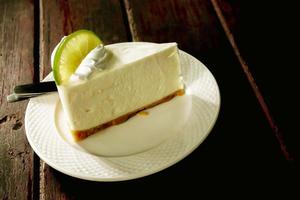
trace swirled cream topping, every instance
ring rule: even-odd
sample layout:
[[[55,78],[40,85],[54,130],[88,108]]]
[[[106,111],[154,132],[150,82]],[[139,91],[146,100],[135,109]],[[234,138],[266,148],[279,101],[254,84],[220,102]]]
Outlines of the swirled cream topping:
[[[77,69],[76,68],[75,74],[74,72],[70,78],[70,81],[87,80],[90,75],[96,70],[98,71],[102,71],[105,67],[105,65],[104,64],[107,57],[107,52],[105,48],[102,44],[99,45],[91,51],[88,54],[81,62]]]

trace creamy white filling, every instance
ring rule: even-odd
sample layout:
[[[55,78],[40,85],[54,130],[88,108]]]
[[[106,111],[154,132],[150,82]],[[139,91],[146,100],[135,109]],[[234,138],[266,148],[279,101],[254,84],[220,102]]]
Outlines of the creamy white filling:
[[[180,63],[177,51],[177,43],[171,43],[165,44],[143,43],[130,42],[132,43],[122,43],[109,45],[105,46],[109,58],[104,64],[107,68],[98,73],[96,72],[85,81],[71,82],[68,84],[60,85],[58,89],[60,97],[69,125],[72,130],[85,130],[107,122],[125,114],[136,110],[157,101],[174,92],[183,88],[182,82],[180,78]]]

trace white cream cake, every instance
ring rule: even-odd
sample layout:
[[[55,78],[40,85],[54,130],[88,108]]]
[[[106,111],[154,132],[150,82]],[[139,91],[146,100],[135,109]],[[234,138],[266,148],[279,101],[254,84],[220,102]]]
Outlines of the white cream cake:
[[[105,128],[125,121],[130,117],[143,110],[172,99],[174,96],[183,94],[183,84],[180,76],[181,72],[177,43],[165,43],[161,44],[141,42],[128,42],[126,43],[120,43],[103,46],[98,46],[94,49],[84,58],[79,66],[68,82],[57,86],[61,102],[70,128],[76,141],[81,140]]]

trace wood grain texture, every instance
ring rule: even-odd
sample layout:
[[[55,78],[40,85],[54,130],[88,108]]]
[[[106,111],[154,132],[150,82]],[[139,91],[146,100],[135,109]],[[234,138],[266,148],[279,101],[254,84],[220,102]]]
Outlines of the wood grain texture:
[[[26,139],[24,128],[24,118],[27,101],[10,104],[6,103],[6,96],[12,92],[14,86],[18,84],[31,83],[34,78],[34,63],[33,48],[34,40],[33,5],[31,1],[26,0],[22,1],[13,0],[11,1],[0,1],[0,92],[0,105],[1,103],[0,115],[0,199],[33,199],[33,160],[34,154]]]
[[[293,4],[286,4],[274,3],[270,4],[265,2],[249,1],[212,0],[219,11],[220,19],[223,18],[223,25],[241,63],[246,69],[246,73],[260,102],[263,110],[287,160],[299,160],[300,152],[296,140],[295,130],[299,130],[296,120],[293,116],[297,114],[299,110],[299,106],[289,101],[300,101],[294,91],[298,90],[296,81],[294,63],[296,63],[295,56],[292,50],[296,39],[293,23],[298,23],[294,20],[299,17],[294,16]],[[284,94],[289,94],[288,98],[280,91],[285,91]],[[250,79],[254,76],[256,83]],[[259,92],[258,87],[261,89]]]
[[[86,199],[109,195],[109,198],[119,197],[156,198],[162,194],[182,194],[199,195],[199,191],[203,185],[208,185],[212,188],[225,185],[229,179],[235,185],[247,182],[255,181],[257,185],[268,182],[275,177],[271,169],[285,172],[286,163],[282,155],[270,128],[260,109],[241,67],[230,46],[217,17],[210,1],[178,0],[166,0],[162,1],[154,0],[128,0],[124,2],[133,40],[161,42],[176,41],[180,48],[190,53],[206,64],[215,76],[220,87],[222,98],[222,106],[219,118],[212,132],[200,147],[189,156],[177,164],[163,171],[150,176],[135,180],[113,183],[99,183],[81,180],[63,174],[51,168],[42,161],[41,166],[40,199]],[[103,38],[107,43],[118,42],[110,36],[117,34],[119,42],[129,38],[126,32],[126,22],[120,8],[124,3],[117,1],[92,1],[94,6],[80,7],[81,12],[75,11],[80,1],[71,1],[41,1],[41,78],[49,72],[49,60],[50,52],[61,36],[76,29],[74,27],[83,27],[88,26],[98,28],[103,16],[107,16],[106,12],[97,12],[96,16],[97,20],[88,23],[83,19],[104,3],[113,7],[120,14],[114,14],[119,20],[111,26],[107,26],[103,29],[97,29],[96,33],[100,35],[107,30],[107,39]],[[196,185],[198,189],[190,190]],[[65,8],[60,10],[60,6]],[[114,17],[109,17],[109,21]]]
[[[126,9],[128,14],[129,22],[133,37],[133,40],[139,41],[162,42],[170,42],[174,41],[178,42],[180,48],[186,50],[190,53],[198,55],[202,54],[206,56],[218,46],[218,41],[214,41],[213,39],[203,39],[206,38],[217,38],[220,34],[216,28],[210,25],[217,23],[217,19],[211,16],[214,11],[207,7],[208,1],[204,1],[201,3],[192,0],[184,1],[170,1],[170,0],[161,2],[156,0],[152,1],[137,1],[125,0]]]
[[[121,3],[117,0],[113,0],[109,1],[105,0],[87,0],[83,1],[75,0],[58,0],[54,1],[50,0],[42,0],[40,3],[40,78],[42,79],[51,71],[50,62],[50,55],[55,46],[63,36],[79,29],[87,29],[91,30],[97,34],[105,44],[127,41],[128,37],[124,23],[123,14],[121,11]],[[72,182],[65,182],[60,180],[60,176],[63,176],[63,181],[66,176],[55,171],[42,161],[41,160],[40,177],[40,198],[49,200],[56,199],[71,199],[75,197],[72,194],[72,188],[80,187],[85,188],[85,182],[78,181]],[[84,195],[84,191],[80,190],[83,194]]]
[[[178,0],[170,1],[160,1],[156,0],[150,1],[126,0],[126,6],[132,31],[134,40],[139,40],[159,42],[171,42],[175,41],[179,44],[179,48],[183,49],[199,59],[207,65],[214,75],[219,84],[222,97],[222,105],[220,115],[216,125],[210,135],[203,144],[197,150],[195,155],[198,155],[199,162],[203,163],[200,171],[211,171],[216,166],[225,166],[220,170],[226,173],[226,169],[234,174],[234,171],[240,169],[248,170],[250,168],[258,174],[267,173],[267,169],[275,164],[281,169],[285,169],[288,165],[285,161],[279,146],[265,117],[259,108],[259,105],[240,64],[233,51],[210,1],[196,1],[190,0],[182,1]],[[222,161],[225,156],[228,162],[225,165]],[[192,167],[192,171],[197,169]],[[202,175],[195,173],[200,177]]]

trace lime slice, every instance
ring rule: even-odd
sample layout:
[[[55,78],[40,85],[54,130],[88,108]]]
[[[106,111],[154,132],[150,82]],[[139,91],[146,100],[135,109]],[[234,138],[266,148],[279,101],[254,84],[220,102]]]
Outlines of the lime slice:
[[[88,53],[98,45],[102,43],[100,39],[92,32],[87,30],[79,30],[69,35],[62,41],[57,50],[54,56],[53,71],[55,81],[57,85],[65,84],[69,79],[71,75],[75,72],[77,68]]]

